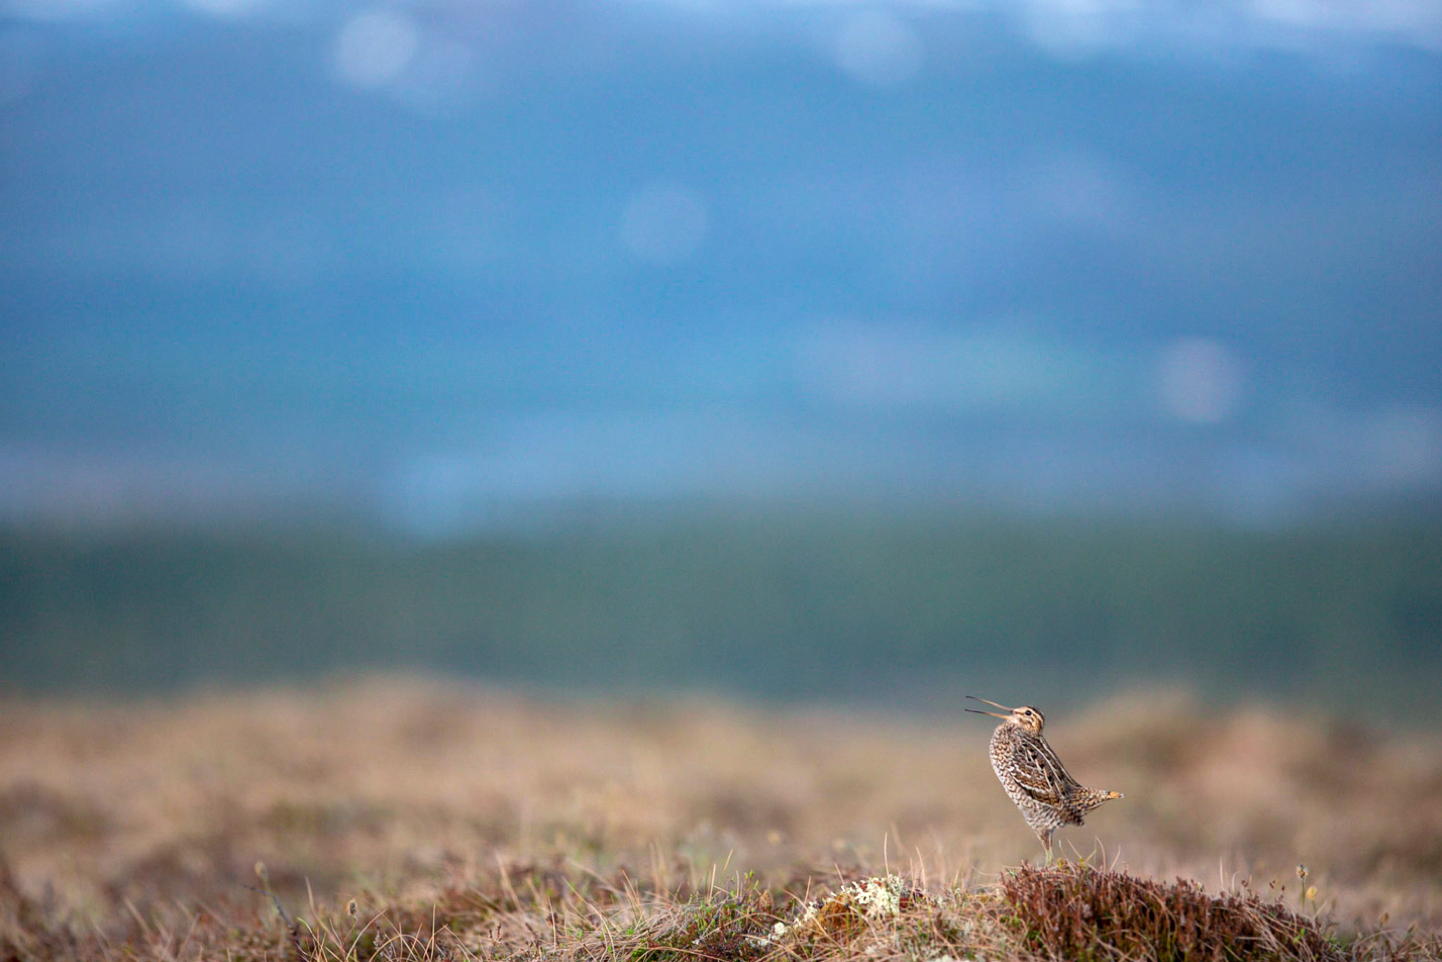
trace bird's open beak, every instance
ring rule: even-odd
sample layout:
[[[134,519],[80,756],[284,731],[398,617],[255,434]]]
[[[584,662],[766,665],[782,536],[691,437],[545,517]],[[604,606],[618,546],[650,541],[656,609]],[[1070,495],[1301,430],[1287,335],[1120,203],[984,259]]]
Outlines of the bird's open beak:
[[[977,709],[964,709],[969,712],[983,714],[1004,719],[1009,718],[1013,709],[1003,705],[984,699],[974,696],[967,695],[966,697],[998,708],[1004,709],[1008,714],[1005,715]]]

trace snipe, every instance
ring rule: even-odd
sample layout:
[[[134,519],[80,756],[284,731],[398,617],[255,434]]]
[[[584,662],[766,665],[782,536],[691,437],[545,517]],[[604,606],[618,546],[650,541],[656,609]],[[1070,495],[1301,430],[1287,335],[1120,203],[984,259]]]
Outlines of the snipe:
[[[1084,815],[1109,800],[1124,797],[1121,793],[1085,788],[1070,775],[1042,734],[1046,720],[1040,710],[1029,706],[1011,708],[973,696],[968,697],[1008,712],[1004,714],[976,709],[965,710],[1002,719],[990,741],[990,757],[994,771],[1009,796],[1046,849],[1050,862],[1053,832],[1062,825],[1082,825]]]

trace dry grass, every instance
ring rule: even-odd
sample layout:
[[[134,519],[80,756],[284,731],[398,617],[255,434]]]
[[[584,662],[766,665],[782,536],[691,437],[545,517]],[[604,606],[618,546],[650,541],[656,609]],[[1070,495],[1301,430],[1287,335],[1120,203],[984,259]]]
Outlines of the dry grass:
[[[785,958],[1263,958],[1430,957],[1442,915],[1442,737],[1382,732],[1262,710],[1212,717],[1182,697],[1159,695],[1107,703],[1079,717],[1049,714],[1051,741],[1081,780],[1128,794],[1062,836],[1073,861],[1050,871],[1008,869],[1040,851],[986,767],[987,726],[968,716],[922,720],[821,712],[773,713],[711,702],[621,706],[535,700],[406,680],[373,680],[314,691],[235,694],[161,703],[102,706],[10,700],[0,713],[0,958],[539,958],[672,962]],[[880,885],[896,897],[896,912],[872,912]],[[1107,869],[1077,866],[1079,853]]]

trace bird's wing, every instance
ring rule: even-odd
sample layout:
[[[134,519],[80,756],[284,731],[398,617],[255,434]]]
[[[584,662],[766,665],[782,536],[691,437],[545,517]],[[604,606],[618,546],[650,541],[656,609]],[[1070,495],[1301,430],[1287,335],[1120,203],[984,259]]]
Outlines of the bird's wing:
[[[1016,781],[1025,793],[1040,803],[1050,806],[1056,806],[1064,803],[1071,793],[1081,787],[1068,772],[1047,743],[1041,739],[1027,739],[1018,746]]]

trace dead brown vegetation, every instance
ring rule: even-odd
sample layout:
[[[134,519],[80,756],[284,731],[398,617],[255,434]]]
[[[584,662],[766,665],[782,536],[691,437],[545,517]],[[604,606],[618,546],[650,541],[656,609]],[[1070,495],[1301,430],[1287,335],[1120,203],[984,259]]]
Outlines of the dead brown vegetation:
[[[1210,716],[1182,697],[1155,695],[1108,703],[1074,719],[1052,712],[1053,743],[1076,773],[1126,791],[1127,799],[1062,836],[1064,851],[1103,862],[1107,868],[1008,869],[1041,853],[986,767],[987,728],[956,717],[921,719],[820,711],[772,712],[699,700],[624,706],[541,700],[406,680],[373,680],[314,691],[247,693],[111,706],[13,700],[0,708],[0,959],[149,958],[624,958],[631,962],[771,958],[855,958],[861,943],[890,958],[1082,958],[1186,958],[1427,957],[1442,917],[1438,840],[1442,835],[1442,742],[1436,735],[1387,733],[1275,709]],[[859,880],[896,876],[915,894],[896,917],[877,919],[835,900],[804,939],[793,926],[809,906]]]
[[[1001,878],[1001,893],[1013,915],[1007,919],[1018,936],[1048,956],[1080,960],[1092,957],[1156,958],[1164,960],[1293,959],[1326,962],[1343,957],[1339,947],[1324,937],[1315,920],[1294,914],[1278,901],[1264,901],[1252,891],[1208,896],[1197,882],[1178,878],[1173,884],[1109,871],[1086,870],[1068,866],[1055,871],[1023,867]]]

